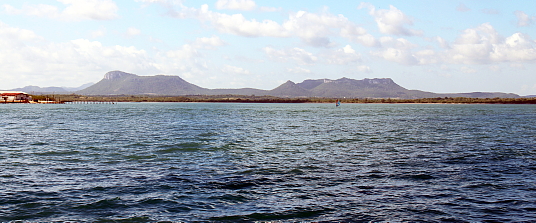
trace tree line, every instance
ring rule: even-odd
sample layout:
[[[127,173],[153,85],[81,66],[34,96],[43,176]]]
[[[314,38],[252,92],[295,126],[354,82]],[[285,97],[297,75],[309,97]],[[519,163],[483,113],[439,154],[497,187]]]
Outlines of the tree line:
[[[100,96],[90,96],[72,94],[68,95],[32,95],[33,99],[44,98],[60,102],[78,102],[82,101],[93,102],[219,102],[223,103],[227,102],[234,103],[334,103],[339,100],[343,103],[390,103],[394,104],[399,103],[415,103],[424,104],[428,103],[445,104],[536,104],[536,98],[478,98],[456,97],[445,97],[429,98],[409,99],[387,98],[318,98],[314,97],[306,98],[290,98],[270,96],[240,95],[195,95],[173,96],[139,95],[122,95]]]

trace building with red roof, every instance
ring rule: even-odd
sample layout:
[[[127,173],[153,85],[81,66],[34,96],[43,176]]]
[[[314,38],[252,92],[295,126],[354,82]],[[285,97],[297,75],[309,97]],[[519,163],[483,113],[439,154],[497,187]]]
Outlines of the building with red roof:
[[[0,91],[0,103],[28,103],[33,99],[28,94],[24,92],[14,91]]]

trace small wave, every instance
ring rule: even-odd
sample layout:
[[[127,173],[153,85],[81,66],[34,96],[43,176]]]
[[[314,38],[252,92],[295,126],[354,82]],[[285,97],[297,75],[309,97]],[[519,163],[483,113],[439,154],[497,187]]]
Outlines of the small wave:
[[[215,132],[206,132],[204,133],[198,134],[199,137],[211,137],[218,136],[219,134]]]
[[[256,182],[252,180],[239,180],[239,181],[219,182],[210,182],[209,185],[210,185],[217,188],[224,189],[230,189],[234,190],[241,189],[249,188],[255,186],[257,186]]]
[[[179,203],[175,201],[159,198],[146,198],[138,202],[139,206],[142,207],[159,205],[172,207],[180,205],[179,204]]]
[[[39,156],[58,156],[75,155],[79,154],[82,152],[75,150],[61,150],[57,151],[49,151],[37,153],[34,153]]]
[[[104,218],[98,219],[98,221],[96,222],[103,223],[132,223],[136,222],[137,223],[150,222],[154,222],[156,221],[147,216],[134,216],[136,217],[120,218]]]
[[[410,175],[406,175],[402,176],[402,178],[416,180],[427,180],[434,179],[435,177],[431,175],[427,174],[408,174]]]
[[[369,178],[377,179],[386,178],[390,176],[388,175],[378,173],[372,173],[367,175],[364,177]]]
[[[156,151],[159,153],[163,153],[165,154],[167,153],[186,152],[194,152],[198,151],[206,146],[204,143],[190,142],[185,142],[187,143],[182,143],[169,145],[165,145],[159,146],[160,150]]]
[[[143,147],[141,148],[147,147],[151,146],[149,145],[151,144],[139,143],[132,143],[134,144],[130,144],[123,147],[128,148],[136,148]]]
[[[485,182],[480,182],[482,183],[474,183],[463,186],[465,188],[475,189],[480,188],[485,188],[500,189],[504,189],[506,188],[502,186],[497,184]]]
[[[157,158],[157,156],[155,155],[125,155],[127,156],[123,156],[128,160],[137,161],[145,160],[149,160]]]
[[[418,105],[372,105],[360,104],[342,113],[310,108],[317,105],[267,105],[239,104],[125,104],[116,106],[92,107],[72,105],[72,114],[60,117],[54,115],[58,111],[44,108],[39,111],[51,121],[27,123],[16,118],[0,125],[7,135],[0,140],[0,167],[3,171],[0,175],[0,222],[14,221],[147,222],[169,221],[202,222],[395,222],[460,222],[503,221],[530,222],[536,218],[533,195],[536,190],[533,177],[536,167],[534,147],[535,126],[526,121],[536,118],[536,107],[498,107],[485,105],[507,115],[505,119],[491,119],[488,114],[477,115],[471,110],[479,106],[425,106],[441,113],[417,110]],[[32,114],[25,111],[16,114]]]
[[[286,211],[278,212],[272,212],[266,213],[260,212],[243,215],[223,216],[210,218],[210,220],[215,221],[231,222],[244,221],[254,221],[287,220],[292,220],[301,221],[310,219],[311,220],[326,213],[336,211],[329,208],[322,208],[318,209],[312,208],[297,208],[295,209]]]
[[[233,204],[237,204],[246,202],[250,199],[242,195],[230,194],[223,194],[225,195],[212,196],[208,198],[211,199],[223,201],[227,203]]]
[[[128,208],[128,205],[122,203],[122,202],[121,198],[117,197],[116,198],[106,199],[101,200],[91,203],[80,205],[74,208],[77,209],[90,211],[93,210],[116,210]]]
[[[364,139],[358,138],[342,138],[340,139],[335,140],[332,142],[337,143],[348,143],[355,142],[364,141]]]

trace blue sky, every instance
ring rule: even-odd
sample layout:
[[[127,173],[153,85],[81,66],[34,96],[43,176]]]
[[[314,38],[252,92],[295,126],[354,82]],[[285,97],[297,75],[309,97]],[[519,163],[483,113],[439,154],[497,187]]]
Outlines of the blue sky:
[[[202,1],[176,0],[44,0],[35,1],[2,0],[0,4],[0,89],[10,89],[30,85],[75,87],[90,82],[99,82],[107,71],[120,70],[140,75],[177,75],[189,82],[207,88],[235,88],[250,87],[262,89],[272,89],[289,80],[299,83],[305,79],[374,78],[390,78],[405,88],[445,93],[485,91],[516,93],[522,95],[536,95],[536,1],[485,1],[479,0],[453,1],[449,0],[367,1],[312,1],[224,0]]]

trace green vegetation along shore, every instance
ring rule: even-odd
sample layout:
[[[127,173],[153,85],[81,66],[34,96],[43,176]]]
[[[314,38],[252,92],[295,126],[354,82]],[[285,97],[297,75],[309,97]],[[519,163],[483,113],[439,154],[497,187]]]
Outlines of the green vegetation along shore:
[[[60,102],[74,103],[91,102],[221,102],[244,103],[334,103],[338,99],[333,98],[318,98],[314,97],[308,98],[286,98],[271,96],[263,96],[227,95],[197,95],[175,96],[153,96],[149,95],[145,96],[137,95],[94,96],[88,96],[72,94],[70,95],[32,95],[34,99],[43,97]],[[438,97],[436,98],[406,99],[401,99],[383,98],[379,99],[367,98],[343,98],[339,99],[343,103],[433,103],[456,104],[536,104],[536,98],[477,98],[455,97]]]

